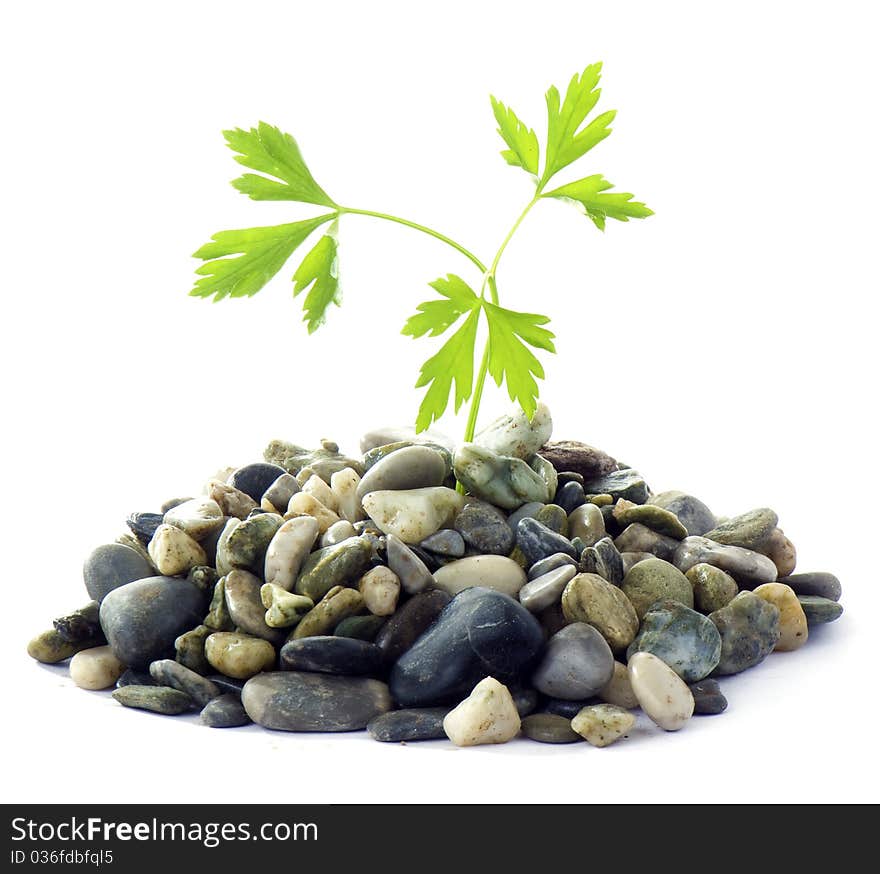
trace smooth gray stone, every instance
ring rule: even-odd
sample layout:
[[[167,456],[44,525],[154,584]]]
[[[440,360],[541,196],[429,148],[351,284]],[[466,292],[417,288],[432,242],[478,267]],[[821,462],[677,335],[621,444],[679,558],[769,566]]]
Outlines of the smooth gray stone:
[[[520,717],[525,717],[534,711],[537,707],[539,702],[540,696],[536,689],[524,688],[517,689],[509,689],[518,713]]]
[[[516,544],[522,552],[529,566],[556,553],[562,553],[576,559],[577,555],[570,541],[565,537],[553,531],[545,525],[535,519],[527,517],[519,522],[516,533]]]
[[[714,514],[703,502],[692,496],[680,491],[666,491],[653,496],[647,502],[673,513],[685,527],[689,536],[703,536],[708,531],[715,527],[716,522]]]
[[[564,565],[569,565],[573,567],[577,567],[577,561],[568,554],[560,552],[551,555],[532,564],[527,575],[530,582]]]
[[[157,684],[174,688],[187,694],[198,704],[203,707],[210,701],[222,694],[220,689],[211,681],[172,659],[163,659],[152,662],[149,669],[151,677]]]
[[[457,516],[454,525],[455,529],[462,537],[467,545],[483,554],[508,555],[513,547],[514,541],[514,533],[507,524],[507,518],[504,513],[492,505],[481,501],[472,501],[467,503]]]
[[[238,727],[252,723],[242,704],[240,695],[227,693],[214,698],[205,705],[200,714],[201,722],[209,727],[220,728]]]
[[[119,544],[106,544],[96,548],[85,561],[83,568],[83,575],[85,586],[90,598],[100,603],[110,591],[132,582],[153,576],[155,572],[150,563],[141,555],[130,547]]]
[[[466,545],[463,537],[458,531],[451,529],[443,529],[431,535],[420,543],[420,547],[437,555],[453,558],[464,557]]]
[[[375,717],[392,709],[393,703],[386,684],[372,678],[340,676],[329,674],[285,671],[261,673],[247,681],[242,692],[242,703],[249,717],[255,722],[267,728],[288,731],[346,731],[363,729]]]
[[[648,488],[644,479],[636,470],[626,469],[612,472],[600,477],[585,481],[584,489],[586,494],[594,495],[599,494],[610,494],[615,500],[623,498],[637,504],[646,503],[648,496]]]
[[[747,549],[756,550],[763,546],[777,526],[778,522],[778,515],[771,508],[760,508],[740,515],[719,524],[704,535],[709,539],[722,544],[738,546]]]
[[[779,579],[779,581],[791,587],[798,596],[805,595],[823,597],[837,602],[840,598],[842,593],[841,584],[835,575],[825,572],[809,572],[796,574]]]
[[[627,526],[614,540],[616,548],[621,552],[646,552],[667,561],[671,561],[676,550],[682,541],[656,532],[646,526],[639,523],[634,523]]]
[[[177,637],[200,623],[207,609],[207,597],[196,586],[185,580],[175,577],[155,576],[134,581],[113,590],[105,597],[101,605],[100,622],[108,642],[117,658],[130,668],[143,671],[155,660],[175,655],[174,643]]]
[[[522,735],[534,741],[552,744],[561,744],[577,742],[583,740],[571,727],[571,719],[552,713],[536,713],[528,716],[522,720],[521,727]]]
[[[301,491],[301,486],[294,476],[288,473],[283,473],[267,488],[263,495],[261,500],[268,501],[274,509],[282,515],[286,512],[289,502],[293,495]]]
[[[671,561],[684,573],[698,563],[706,563],[717,567],[731,575],[741,585],[748,586],[777,581],[777,568],[770,558],[742,547],[720,544],[707,538],[694,536],[685,538],[678,546]]]
[[[282,668],[287,670],[315,672],[351,676],[377,675],[382,671],[384,664],[383,652],[373,643],[349,637],[333,636],[311,636],[288,641],[280,650],[280,663]]]
[[[707,678],[689,685],[694,701],[694,715],[718,715],[726,710],[728,703],[721,690],[717,680]]]
[[[590,699],[578,701],[573,701],[557,698],[550,698],[545,700],[542,706],[545,713],[561,716],[570,721],[586,706],[596,703],[596,699]]]
[[[537,613],[560,601],[562,593],[568,582],[579,572],[574,564],[565,564],[550,571],[526,584],[519,592],[518,596],[521,604],[530,612]]]
[[[579,622],[570,624],[552,636],[547,643],[543,658],[532,677],[532,685],[540,692],[551,697],[580,701],[595,695],[613,677],[614,661],[612,653],[603,636],[592,626]]]
[[[385,490],[405,490],[438,486],[442,485],[446,477],[446,461],[441,453],[429,447],[421,445],[414,445],[399,449],[383,458],[368,470],[358,484],[356,494],[359,500],[372,491]]]
[[[838,619],[843,614],[843,606],[828,598],[810,595],[799,595],[798,600],[805,614],[809,626],[829,623]]]
[[[430,628],[443,609],[453,599],[449,594],[441,590],[430,590],[415,595],[396,610],[377,635],[374,642],[382,650],[387,664],[393,663],[412,647],[419,637]]]
[[[264,462],[256,462],[237,469],[228,477],[227,484],[246,494],[259,504],[263,495],[269,487],[273,485],[278,478],[288,472],[283,468],[277,465]]]
[[[386,550],[388,567],[397,575],[405,592],[409,594],[416,594],[434,586],[434,580],[433,576],[425,564],[404,542],[394,535],[390,534],[386,538]]]
[[[376,717],[368,723],[367,730],[373,739],[382,742],[408,742],[446,738],[443,721],[449,711],[448,707],[433,707],[431,708],[411,708],[387,712]]]
[[[523,518],[533,518],[546,506],[546,502],[530,502],[523,505],[508,515],[508,525],[515,534],[519,523]]]
[[[553,502],[564,509],[569,514],[586,502],[585,492],[582,484],[577,482],[568,482],[558,488]]]

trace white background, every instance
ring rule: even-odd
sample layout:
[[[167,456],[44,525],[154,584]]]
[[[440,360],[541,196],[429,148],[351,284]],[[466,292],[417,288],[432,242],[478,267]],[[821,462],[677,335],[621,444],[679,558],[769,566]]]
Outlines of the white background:
[[[453,3],[30,2],[7,12],[0,40],[3,93],[2,449],[4,709],[2,801],[877,801],[876,456],[878,162],[876,28],[870,3]],[[574,210],[553,202],[533,210],[497,275],[503,304],[551,314],[560,354],[544,357],[557,437],[587,440],[639,468],[655,489],[688,489],[724,515],[770,504],[799,549],[800,569],[832,569],[843,580],[846,614],[796,653],[775,655],[758,669],[722,683],[731,708],[668,736],[642,721],[630,739],[606,750],[519,743],[460,751],[446,743],[386,747],[361,735],[317,736],[200,728],[195,719],[150,717],[73,687],[63,669],[39,668],[23,654],[26,640],[84,599],[79,566],[90,549],[120,533],[126,513],[196,489],[218,466],[255,460],[272,436],[310,444],[326,434],[353,448],[361,431],[380,423],[412,421],[419,395],[410,388],[431,344],[398,336],[400,327],[433,279],[450,270],[475,280],[461,256],[406,229],[351,216],[340,228],[345,303],[319,334],[307,338],[289,291],[293,264],[255,299],[217,304],[189,298],[194,250],[217,230],[294,220],[306,214],[297,204],[252,203],[227,185],[239,169],[221,140],[220,129],[268,120],[295,134],[319,183],[347,205],[392,211],[443,229],[488,259],[530,193],[526,175],[503,164],[487,97],[495,92],[542,134],[544,89],[601,58],[606,63],[601,108],[619,108],[614,134],[578,165],[579,175],[600,172],[656,209],[653,219],[598,231]],[[485,394],[484,421],[505,407],[494,387]],[[457,435],[464,423],[446,420],[443,429]]]

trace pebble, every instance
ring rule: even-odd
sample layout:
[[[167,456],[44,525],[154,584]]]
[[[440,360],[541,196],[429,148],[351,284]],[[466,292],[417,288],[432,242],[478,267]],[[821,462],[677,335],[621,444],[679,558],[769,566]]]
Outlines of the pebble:
[[[688,536],[702,536],[717,525],[715,516],[703,502],[692,496],[680,491],[666,491],[650,497],[648,503],[662,508],[674,514],[685,528]]]
[[[432,624],[399,658],[392,668],[389,683],[393,697],[402,707],[441,704],[457,700],[469,692],[478,681],[491,674],[512,685],[528,676],[544,645],[543,632],[537,620],[517,602],[502,593],[487,588],[468,588],[451,600]]]
[[[147,686],[129,685],[113,690],[112,697],[121,704],[126,707],[144,710],[165,715],[177,715],[193,709],[194,703],[190,697],[179,690],[168,687],[151,685]]]
[[[567,539],[569,535],[568,515],[565,510],[556,504],[550,503],[542,506],[534,515],[533,519],[546,527],[551,531]]]
[[[247,679],[273,667],[276,660],[275,648],[266,640],[237,632],[215,632],[206,639],[205,646],[206,657],[212,667],[224,675],[239,679]]]
[[[445,529],[439,531],[423,540],[419,545],[424,549],[434,554],[441,556],[455,558],[464,556],[466,545],[464,539],[459,532],[451,529]]]
[[[604,452],[586,444],[575,441],[547,442],[540,450],[541,454],[559,471],[573,472],[580,475],[586,483],[617,470],[617,462]]]
[[[287,472],[297,476],[303,469],[309,468],[312,474],[316,474],[327,482],[331,481],[333,474],[346,468],[352,468],[359,475],[362,471],[362,461],[346,457],[338,451],[338,445],[328,440],[323,440],[320,449],[310,450],[282,440],[272,440],[264,451],[263,456],[267,462],[277,464]]]
[[[204,707],[207,703],[221,694],[221,690],[210,680],[187,668],[175,660],[165,659],[152,662],[149,669],[151,676],[157,685],[174,688],[189,695],[199,706]]]
[[[569,528],[569,533],[572,538],[578,537],[588,546],[592,546],[606,535],[604,518],[599,507],[590,503],[585,503],[572,511],[568,516]]]
[[[209,673],[211,669],[205,655],[205,641],[214,630],[203,624],[177,637],[174,642],[175,657],[178,662],[196,673],[203,674]]]
[[[452,470],[452,453],[449,448],[435,442],[418,440],[402,440],[374,448],[363,454],[363,466],[364,476],[375,465],[391,454],[399,450],[413,446],[423,446],[438,452],[443,457],[446,468],[444,479],[450,475]]]
[[[623,498],[637,504],[644,504],[648,498],[648,488],[644,479],[637,471],[630,469],[626,469],[611,472],[600,477],[587,480],[584,486],[585,492],[589,494],[610,494],[615,500]]]
[[[397,661],[435,621],[443,609],[451,600],[451,596],[442,590],[431,590],[414,595],[401,606],[388,620],[376,637],[374,641],[384,654],[386,662],[390,664]]]
[[[186,579],[206,594],[212,592],[214,587],[219,579],[219,576],[214,568],[209,566],[196,566],[188,572]]]
[[[228,563],[231,567],[251,571],[256,574],[263,574],[265,570],[265,563],[268,547],[283,523],[282,517],[276,514],[262,513],[256,516],[252,516],[241,522],[230,531],[225,542],[225,550]]]
[[[627,709],[633,709],[639,707],[639,702],[632,689],[627,666],[615,660],[613,668],[613,675],[606,685],[601,688],[597,694],[600,699],[606,703]]]
[[[132,548],[118,544],[106,544],[96,548],[85,561],[83,568],[83,576],[86,589],[90,598],[100,603],[110,591],[131,582],[151,576],[155,573],[150,563]]]
[[[260,500],[260,508],[267,512],[283,515],[286,511],[292,496],[301,490],[301,486],[294,476],[288,473],[283,473],[267,488]]]
[[[717,680],[707,678],[698,682],[690,684],[689,688],[694,699],[694,715],[716,715],[725,711],[728,705],[726,698],[721,692],[720,687]]]
[[[328,484],[320,477],[312,474],[301,488],[302,493],[310,495],[318,501],[329,510],[338,515],[339,506],[336,495]]]
[[[209,701],[203,708],[200,714],[200,720],[204,725],[215,728],[226,728],[243,726],[252,722],[241,702],[240,694],[223,694]]]
[[[526,583],[519,591],[518,596],[521,604],[532,613],[537,613],[558,602],[567,584],[577,573],[576,565],[567,563],[548,571]]]
[[[228,477],[227,484],[249,496],[255,503],[259,503],[267,490],[284,474],[289,472],[279,465],[262,462],[256,462],[237,469]]]
[[[775,528],[768,538],[757,550],[771,559],[776,567],[778,577],[784,577],[793,573],[796,567],[797,555],[795,547],[791,540],[785,536],[781,529]]]
[[[552,636],[548,641],[540,663],[532,676],[532,685],[540,692],[551,697],[579,701],[595,695],[612,678],[614,660],[610,649],[604,638],[595,628],[582,622],[576,622],[567,626]]]
[[[694,713],[694,698],[689,688],[671,668],[653,654],[646,652],[638,652],[628,661],[628,670],[633,691],[636,696],[643,711],[660,727],[667,731],[675,731],[681,729]]]
[[[160,574],[170,576],[186,573],[193,567],[206,564],[207,556],[200,544],[182,530],[172,525],[163,524],[158,527],[148,547],[149,556]]]
[[[499,455],[490,450],[471,443],[465,443],[456,450],[454,457],[454,472],[469,494],[508,510],[515,510],[528,501],[546,503],[555,492],[555,482],[552,492],[548,489],[548,482],[523,459]]]
[[[658,600],[667,599],[678,601],[691,609],[694,605],[693,590],[690,583],[683,573],[671,564],[658,558],[653,558],[638,563],[626,574],[621,587],[623,592],[632,603],[639,618],[643,618],[650,607]]]
[[[509,689],[493,677],[488,676],[476,684],[468,697],[445,716],[443,723],[444,731],[452,742],[461,747],[488,744],[506,743],[519,733],[521,721]]]
[[[303,618],[296,626],[292,634],[292,639],[329,634],[342,620],[358,613],[363,609],[363,598],[359,592],[354,589],[337,586],[328,591],[324,597]]]
[[[399,577],[389,568],[385,566],[378,566],[373,568],[361,577],[358,583],[358,589],[363,597],[366,609],[374,615],[383,617],[392,615],[396,608],[400,593],[401,585]]]
[[[596,574],[582,572],[570,580],[562,594],[562,610],[567,621],[577,623],[587,623],[596,629],[615,652],[624,649],[633,641],[639,628],[639,619],[632,604],[623,591]]]
[[[446,478],[447,472],[445,459],[441,453],[427,446],[421,445],[412,445],[397,450],[384,457],[370,468],[361,479],[356,492],[358,498],[362,500],[370,492],[384,490],[407,490],[441,486]]]
[[[351,616],[342,620],[333,630],[334,636],[346,637],[373,642],[386,623],[385,617],[368,614],[369,615]]]
[[[416,741],[447,738],[443,726],[443,721],[449,709],[445,707],[435,707],[433,708],[411,708],[387,712],[372,719],[367,725],[367,731],[373,739],[382,742],[402,743]]]
[[[754,588],[754,594],[758,597],[775,606],[779,611],[779,627],[780,637],[774,649],[780,652],[791,651],[801,648],[808,640],[808,625],[806,615],[794,591],[789,586],[782,583],[768,583]]]
[[[639,633],[627,649],[627,657],[631,658],[636,652],[651,652],[670,667],[688,684],[698,681],[711,674],[721,658],[721,638],[717,628],[710,619],[676,601],[662,600],[653,604],[644,615]]]
[[[683,542],[659,533],[639,523],[629,524],[614,540],[615,547],[621,552],[638,552],[649,553],[660,559],[671,561],[679,545]]]
[[[318,525],[319,534],[323,534],[333,525],[340,521],[340,517],[312,495],[305,492],[299,492],[290,499],[284,518],[289,519],[304,516],[314,518]]]
[[[661,535],[677,540],[681,540],[688,535],[687,529],[672,512],[652,504],[633,504],[621,506],[619,513],[615,510],[615,517],[621,526],[627,526],[631,524],[640,524]]]
[[[143,546],[147,545],[158,527],[164,521],[164,514],[160,513],[136,512],[129,515],[126,521],[127,526],[138,539]]]
[[[712,565],[704,563],[699,563],[688,569],[685,575],[693,587],[695,607],[706,615],[727,605],[739,591],[736,581],[728,574]]]
[[[262,605],[266,610],[264,617],[265,624],[271,628],[289,628],[297,624],[307,612],[315,606],[311,598],[289,592],[281,587],[270,583],[265,583],[260,588],[260,598]]]
[[[631,730],[635,723],[635,717],[625,709],[611,704],[604,703],[584,707],[571,721],[571,728],[580,736],[593,746],[601,748],[608,746],[623,737]]]
[[[475,555],[450,562],[433,573],[434,586],[452,595],[474,587],[480,587],[501,592],[511,597],[517,597],[520,591],[526,583],[526,572],[514,561],[508,557],[495,555]]]
[[[573,730],[570,720],[562,716],[551,713],[537,713],[524,717],[521,722],[521,731],[524,736],[534,741],[551,744],[564,744],[581,741],[580,735]]]
[[[333,524],[327,530],[321,537],[320,542],[321,547],[333,546],[350,538],[358,536],[358,533],[353,524],[342,518],[340,521]]]
[[[763,546],[776,528],[778,521],[778,515],[770,508],[759,508],[725,521],[709,531],[704,535],[707,539],[726,545],[730,545],[752,550],[756,550]]]
[[[719,630],[722,641],[721,658],[714,672],[718,675],[736,674],[760,663],[772,652],[780,638],[779,610],[776,606],[748,591],[739,593],[728,605],[710,614],[709,618]]]
[[[197,541],[201,541],[222,528],[224,524],[224,515],[218,503],[210,498],[202,497],[192,499],[176,506],[167,512],[164,517],[164,523],[180,529]]]
[[[652,554],[643,552],[622,552],[620,554],[622,562],[624,575],[636,564],[647,559],[657,557]]]
[[[598,541],[594,546],[585,548],[582,553],[579,568],[583,573],[594,573],[602,577],[615,586],[620,586],[625,576],[622,556],[619,552],[610,538],[606,537]]]
[[[202,623],[213,630],[222,631],[229,631],[235,629],[226,604],[225,595],[225,577],[221,577],[215,585],[209,607],[208,613]]]
[[[267,584],[275,585],[289,592],[293,589],[303,563],[308,556],[318,536],[319,528],[317,520],[309,516],[302,516],[285,521],[276,531],[267,547],[264,565],[264,578]]]
[[[833,622],[843,614],[843,607],[837,602],[830,599],[812,595],[798,595],[798,600],[805,615],[809,626]]]
[[[56,632],[65,640],[72,643],[87,641],[94,647],[96,639],[99,643],[104,643],[103,632],[100,626],[99,610],[100,606],[97,601],[90,601],[83,607],[76,610],[71,613],[53,620],[53,626]]]
[[[294,587],[296,594],[306,596],[316,603],[329,591],[334,587],[352,585],[369,569],[372,547],[368,539],[356,536],[335,545],[318,549],[309,556],[303,564]]]
[[[527,576],[530,581],[534,580],[544,575],[550,571],[566,565],[576,568],[578,563],[571,556],[564,553],[556,553],[540,560],[529,567]]]
[[[812,572],[791,575],[780,580],[794,590],[797,595],[809,595],[823,597],[836,602],[840,599],[842,592],[842,587],[837,577],[830,573],[824,572]]]
[[[375,717],[392,709],[393,703],[387,685],[376,679],[294,671],[266,673],[256,676],[246,683],[242,692],[242,703],[249,717],[255,722],[267,728],[288,731],[346,731],[363,729]]]
[[[364,519],[364,514],[361,501],[357,494],[358,487],[360,483],[360,477],[356,471],[351,468],[345,468],[332,474],[330,481],[331,489],[336,497],[337,511],[341,518],[353,524]]]
[[[368,675],[375,675],[381,672],[384,662],[382,651],[372,643],[348,637],[326,636],[313,636],[287,642],[282,648],[280,654],[280,666],[285,670],[316,672],[351,676]]]
[[[265,621],[266,614],[261,595],[262,582],[259,577],[247,571],[235,569],[226,576],[224,587],[226,604],[232,621],[237,628],[244,633],[264,639],[275,645],[279,645],[286,637],[284,629],[271,627]]]
[[[69,667],[70,676],[75,685],[81,688],[89,690],[100,690],[108,688],[114,685],[125,670],[125,666],[115,655],[110,647],[105,645],[82,650],[72,656]]]
[[[100,611],[100,621],[108,642],[117,658],[127,666],[136,669],[146,669],[152,661],[174,654],[174,642],[179,635],[199,624],[205,612],[206,597],[196,586],[180,578],[164,576],[157,576],[135,581],[115,589],[104,598]]]
[[[210,480],[206,486],[206,495],[220,506],[223,516],[244,520],[259,503],[245,493],[218,480]]]
[[[231,534],[243,521],[235,517],[228,517],[217,539],[215,550],[215,569],[221,577],[225,576],[233,567],[227,548],[228,539]]]
[[[408,594],[415,594],[434,586],[434,578],[423,560],[400,539],[393,535],[388,535],[386,539],[386,551],[388,568],[397,576],[404,591]]]
[[[758,553],[741,547],[721,544],[703,537],[687,537],[678,545],[672,560],[680,570],[687,571],[697,563],[708,563],[725,571],[735,578],[741,585],[752,585],[776,581],[777,568],[770,559]]]
[[[381,490],[372,492],[365,497],[363,503],[364,509],[384,534],[394,535],[405,543],[418,543],[437,531],[452,524],[456,515],[464,507],[465,497],[453,489],[437,487],[398,491]]]
[[[519,522],[516,533],[516,543],[525,557],[528,567],[543,559],[557,553],[562,553],[574,558],[578,558],[574,548],[569,540],[560,534],[556,533],[537,520],[526,517]]]
[[[586,499],[582,483],[571,481],[559,487],[554,498],[554,503],[562,507],[565,512],[569,514],[586,503]]]
[[[509,413],[499,417],[476,434],[473,442],[478,445],[500,455],[526,460],[536,454],[549,438],[552,432],[552,420],[549,409],[545,403],[539,401],[531,420],[520,407],[516,407]]]
[[[469,501],[455,519],[455,530],[460,534],[467,545],[483,554],[508,555],[514,544],[514,534],[508,525],[506,516],[498,508],[481,501]]]
[[[508,525],[515,534],[520,520],[527,517],[533,518],[547,505],[543,502],[527,502],[517,509],[508,515]]]
[[[585,706],[593,702],[593,698],[582,701],[571,701],[563,699],[545,697],[542,706],[542,712],[544,712],[564,717],[570,725],[571,720]]]

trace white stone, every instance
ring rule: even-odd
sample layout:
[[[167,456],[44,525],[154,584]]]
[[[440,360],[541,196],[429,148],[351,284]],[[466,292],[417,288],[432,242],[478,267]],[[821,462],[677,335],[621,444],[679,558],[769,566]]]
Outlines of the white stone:
[[[693,695],[688,687],[669,666],[656,656],[647,652],[638,652],[629,659],[628,672],[632,689],[643,711],[660,727],[668,731],[680,730],[693,714],[694,704]]]
[[[163,518],[164,523],[171,525],[180,529],[196,540],[202,540],[219,530],[224,524],[224,516],[221,507],[215,500],[205,497],[191,499],[184,502],[166,512]]]
[[[105,645],[80,651],[73,656],[70,662],[69,669],[70,677],[78,687],[89,690],[100,690],[108,688],[114,685],[125,669],[125,665],[115,656],[111,648]]]
[[[525,608],[531,612],[537,613],[559,602],[567,583],[577,575],[578,570],[575,565],[566,564],[549,571],[522,586],[518,593],[519,600]]]
[[[352,523],[362,520],[365,516],[361,502],[357,495],[357,490],[361,479],[353,468],[345,468],[331,475],[331,488],[337,500],[338,514],[344,519]]]
[[[371,492],[363,500],[363,507],[383,533],[396,535],[405,543],[418,543],[441,528],[450,526],[456,515],[464,507],[465,497],[454,490],[442,486],[408,490],[383,490]]]
[[[307,516],[315,518],[319,527],[319,533],[323,534],[332,525],[339,521],[339,516],[311,495],[303,491],[293,495],[288,505],[285,518],[289,519],[299,516]]]
[[[322,503],[328,509],[335,513],[338,511],[338,500],[336,495],[331,488],[320,476],[312,475],[306,482],[302,488],[303,492],[312,496]]]
[[[349,538],[357,536],[357,531],[351,523],[345,519],[341,520],[331,525],[321,537],[320,546],[325,547],[335,545]]]
[[[475,436],[473,442],[500,455],[526,460],[535,454],[550,438],[552,431],[552,419],[548,407],[543,402],[539,402],[531,422],[521,408],[517,407],[509,414],[503,415],[488,425]]]
[[[490,588],[516,598],[527,581],[526,573],[513,559],[503,556],[489,554],[466,557],[452,562],[439,568],[433,575],[436,587],[454,595],[467,588],[476,587]]]
[[[223,576],[227,574],[233,569],[227,549],[227,543],[231,533],[235,530],[242,524],[242,520],[232,515],[227,521],[217,541],[215,567],[219,575]]]
[[[363,597],[367,610],[374,615],[381,616],[388,616],[394,613],[400,593],[401,586],[399,577],[390,568],[383,566],[376,566],[362,576],[358,584],[358,589]]]
[[[284,628],[292,626],[298,623],[306,613],[314,607],[314,602],[309,598],[305,596],[294,594],[276,584],[264,583],[260,589],[261,604],[266,608],[265,621],[270,628]]]
[[[245,493],[219,480],[210,480],[206,486],[206,492],[207,496],[217,502],[224,516],[233,517],[244,520],[251,511],[257,507],[257,503]]]
[[[452,742],[458,746],[505,743],[517,735],[520,729],[521,721],[513,699],[507,687],[491,676],[478,683],[468,697],[445,716],[443,723],[444,731]]]
[[[587,742],[596,747],[606,747],[625,735],[635,725],[635,716],[621,707],[607,703],[584,707],[571,721],[572,729],[582,736]]]
[[[284,522],[272,538],[267,549],[264,568],[264,582],[278,586],[287,591],[291,591],[295,583],[302,564],[308,556],[319,534],[319,523],[313,516],[298,516]]]
[[[185,573],[194,567],[207,564],[206,553],[199,543],[182,530],[171,525],[162,524],[156,530],[148,546],[148,552],[159,573],[163,575],[172,576]]]

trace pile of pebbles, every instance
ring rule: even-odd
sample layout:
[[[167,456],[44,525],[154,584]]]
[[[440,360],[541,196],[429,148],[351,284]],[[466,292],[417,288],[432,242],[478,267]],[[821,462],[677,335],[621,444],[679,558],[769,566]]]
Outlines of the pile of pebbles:
[[[280,440],[270,443],[262,461],[221,472],[198,497],[170,500],[157,511],[132,513],[125,535],[94,550],[83,567],[90,602],[29,642],[28,653],[43,664],[67,661],[73,683],[90,691],[116,687],[112,696],[123,706],[169,715],[198,711],[208,727],[257,724],[282,731],[345,731],[366,729],[375,740],[397,742],[449,737],[458,746],[506,742],[519,735],[545,744],[585,741],[601,748],[628,734],[638,707],[664,731],[680,730],[694,714],[720,714],[728,706],[717,679],[757,666],[773,652],[794,651],[807,643],[810,626],[839,618],[841,585],[830,573],[795,573],[796,553],[772,509],[760,508],[723,520],[692,495],[674,491],[653,494],[641,474],[585,443],[550,441],[552,421],[541,404],[531,422],[519,411],[496,420],[469,443],[456,448],[443,436],[387,428],[363,436],[360,458],[345,457],[331,440],[312,451]]]

